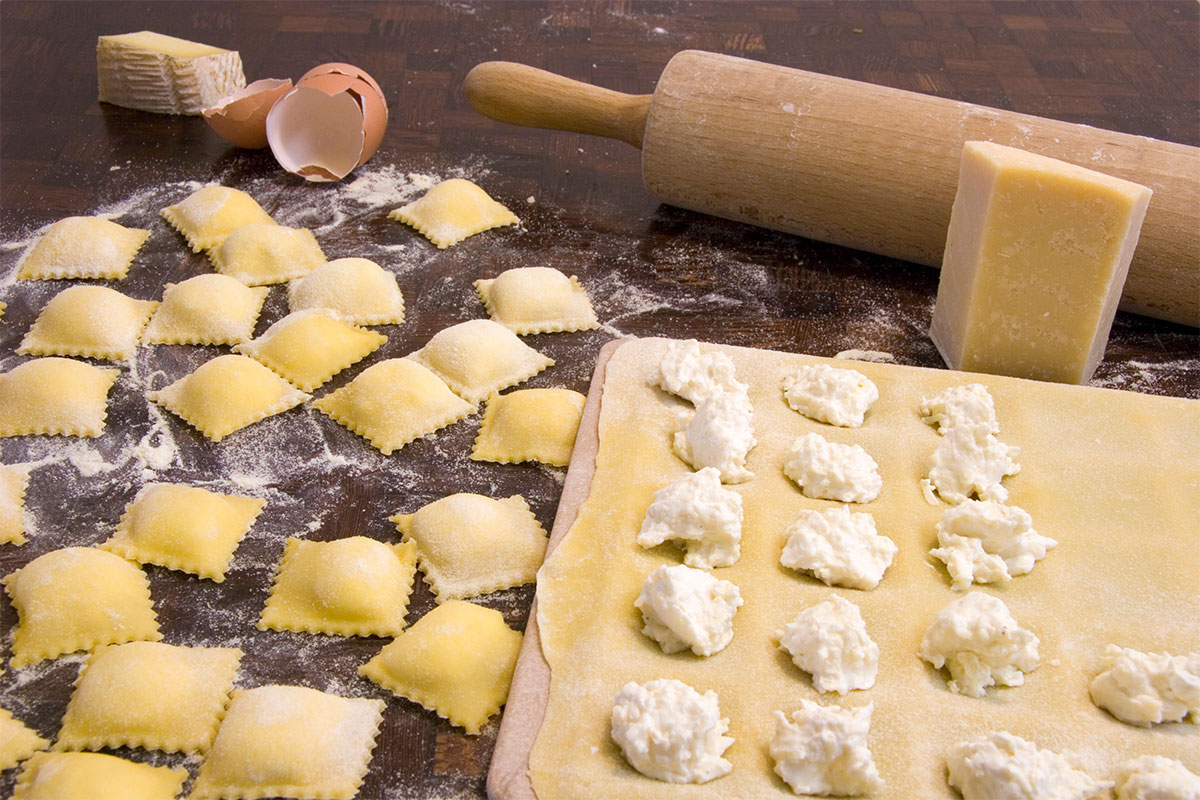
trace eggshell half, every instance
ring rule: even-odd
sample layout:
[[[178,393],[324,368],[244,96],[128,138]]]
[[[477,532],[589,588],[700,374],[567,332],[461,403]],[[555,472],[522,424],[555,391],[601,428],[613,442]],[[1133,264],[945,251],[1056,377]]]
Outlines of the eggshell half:
[[[202,110],[201,114],[213,130],[224,140],[238,147],[253,149],[267,148],[266,120],[269,112],[276,102],[292,89],[293,85],[290,79],[263,79],[254,82],[224,98],[211,108]]]
[[[297,81],[298,84],[313,76],[322,74],[337,73],[358,77],[370,84],[379,95],[383,96],[383,91],[377,82],[364,70],[354,65],[340,62],[331,62],[312,68]]]

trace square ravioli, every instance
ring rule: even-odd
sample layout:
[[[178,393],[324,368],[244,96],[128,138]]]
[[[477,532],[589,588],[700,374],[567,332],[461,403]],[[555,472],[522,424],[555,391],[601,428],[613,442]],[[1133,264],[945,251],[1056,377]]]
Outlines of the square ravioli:
[[[493,199],[480,187],[466,179],[451,179],[442,182],[428,190],[420,199],[390,212],[389,217],[416,229],[440,249],[445,249],[471,236],[496,227],[519,224],[520,220],[506,207]]]
[[[533,582],[544,557],[547,544],[547,533],[530,510],[525,500],[519,494],[500,500],[477,494],[457,493],[430,503],[411,514],[397,514],[391,518],[406,541],[415,543],[420,566],[439,603],[452,599],[459,599]]]
[[[537,461],[556,466],[565,466],[569,464],[586,397],[578,392],[566,389],[525,389],[511,392],[505,395],[492,395],[487,402],[482,421],[471,455],[471,459],[507,463]]]
[[[111,221],[95,217],[74,216],[65,218],[50,225],[42,236],[27,250],[18,266],[18,280],[80,279],[100,279],[117,280],[125,278],[133,258],[149,236],[149,230],[127,228]]]
[[[266,367],[244,355],[223,355],[206,362],[190,374],[161,389],[147,393],[148,399],[165,407],[186,421],[215,443],[229,434],[264,418],[290,409],[310,399],[309,395],[297,389]]]
[[[0,465],[0,544],[9,543],[20,545],[27,541],[23,519],[25,493],[28,484],[29,468],[21,465]]]
[[[401,324],[404,320],[405,308],[403,296],[398,286],[396,277],[369,259],[352,257],[333,260],[319,266],[307,275],[290,283],[288,287],[288,299],[291,312],[321,308],[334,312],[347,321],[359,325]]]
[[[507,270],[494,279],[480,279],[475,282],[475,287],[492,320],[519,334],[577,331],[597,328],[599,324],[587,294],[575,276],[568,277],[556,269],[545,267],[526,267]]]
[[[354,797],[366,774],[385,705],[382,700],[341,697],[298,686],[271,685],[235,692],[213,745],[199,771],[189,800],[209,800],[271,797],[324,798],[331,800],[349,800]]]
[[[460,600],[452,600],[436,607],[399,636],[359,669],[359,673],[396,694],[418,703],[473,734],[478,734],[486,722],[506,701],[523,635],[509,628],[500,612]]]
[[[418,363],[408,359],[389,359],[370,366],[345,386],[314,401],[312,406],[367,440],[387,456],[414,439],[431,433],[471,414],[476,408],[458,396],[435,374]]]
[[[157,301],[136,300],[107,287],[80,285],[65,289],[49,301],[40,313],[17,349],[18,354],[79,356],[113,360],[124,360],[133,356],[144,328],[158,305]]]
[[[28,361],[0,375],[0,436],[35,435],[60,435],[94,437],[102,434],[107,416],[107,395],[119,373],[117,369],[95,367],[83,362],[64,358],[50,357]]]
[[[406,357],[423,365],[439,376],[456,394],[476,405],[490,394],[530,378],[554,364],[553,360],[525,344],[510,330],[490,320],[478,319],[456,324],[436,333],[425,346]]]
[[[249,287],[234,278],[218,274],[203,274],[178,283],[167,283],[164,288],[163,300],[151,318],[143,334],[143,344],[184,344],[207,345],[236,344],[251,340],[262,306],[270,291],[268,287]]]
[[[304,391],[311,391],[328,381],[336,374],[364,358],[387,341],[387,336],[345,322],[323,308],[292,313],[275,323],[259,337],[248,343],[234,346],[235,351],[252,357]]]
[[[81,650],[90,650],[101,645],[143,640],[159,641],[161,637],[151,598],[148,577],[136,565],[114,554],[95,548],[70,547],[45,553],[1,580],[18,613],[18,623],[14,633],[11,665],[15,668]]]
[[[196,191],[181,202],[163,209],[160,214],[186,238],[193,252],[211,249],[222,243],[234,230],[249,224],[273,224],[273,220],[259,205],[255,200],[243,191],[221,186],[207,186]]]
[[[262,630],[270,629],[352,636],[396,636],[403,630],[416,567],[416,548],[413,543],[387,544],[363,536],[352,536],[334,541],[309,541],[288,537],[283,556],[258,626]]]
[[[258,498],[221,494],[197,487],[171,484],[150,484],[143,487],[125,510],[114,534],[99,547],[141,564],[154,564],[222,582],[236,549],[265,505],[265,501]]]
[[[0,770],[5,770],[15,766],[35,753],[50,747],[50,742],[15,718],[8,710],[0,707]]]
[[[17,778],[12,800],[147,800],[175,800],[188,776],[188,770],[135,762],[107,754],[74,752],[37,753],[26,762]]]
[[[280,226],[272,223],[253,223],[240,227],[229,234],[222,243],[210,251],[210,257],[217,271],[252,286],[280,283],[305,276],[327,260],[311,231]]]
[[[172,752],[197,753],[210,748],[229,699],[242,651],[236,648],[214,647],[186,647],[146,641],[98,648],[92,653],[77,680],[55,744],[55,750],[93,750],[126,746]]]

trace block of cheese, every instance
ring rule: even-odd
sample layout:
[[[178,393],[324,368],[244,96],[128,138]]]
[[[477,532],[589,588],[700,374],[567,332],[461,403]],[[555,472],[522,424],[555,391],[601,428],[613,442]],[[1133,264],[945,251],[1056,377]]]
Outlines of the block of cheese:
[[[1061,161],[993,143],[973,141],[964,146],[930,335],[947,363],[953,369],[1071,383],[1086,383],[1101,359],[1152,190],[1148,188]]]
[[[219,100],[246,85],[241,59],[237,52],[148,31],[98,37],[97,64],[100,101],[131,108],[158,113],[198,115],[202,109],[215,105]]]

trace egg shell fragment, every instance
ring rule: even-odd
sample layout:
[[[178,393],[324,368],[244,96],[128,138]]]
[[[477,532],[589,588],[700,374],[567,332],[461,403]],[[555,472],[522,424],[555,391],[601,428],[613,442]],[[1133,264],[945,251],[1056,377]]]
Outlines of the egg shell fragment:
[[[279,99],[292,90],[293,84],[290,79],[263,79],[254,82],[224,98],[211,108],[202,109],[201,114],[212,129],[224,140],[235,146],[250,149],[261,149],[267,147],[266,119],[270,111]]]

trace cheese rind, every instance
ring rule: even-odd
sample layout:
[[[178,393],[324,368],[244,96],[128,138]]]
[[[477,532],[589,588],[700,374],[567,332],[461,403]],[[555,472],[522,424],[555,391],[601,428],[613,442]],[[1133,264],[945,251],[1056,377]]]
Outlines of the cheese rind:
[[[246,84],[239,52],[146,31],[97,38],[97,70],[100,101],[154,113],[196,115]]]
[[[1101,359],[1151,194],[1149,188],[1054,159],[988,142],[965,143],[930,334],[949,367],[956,369],[1072,383],[1086,383]]]

